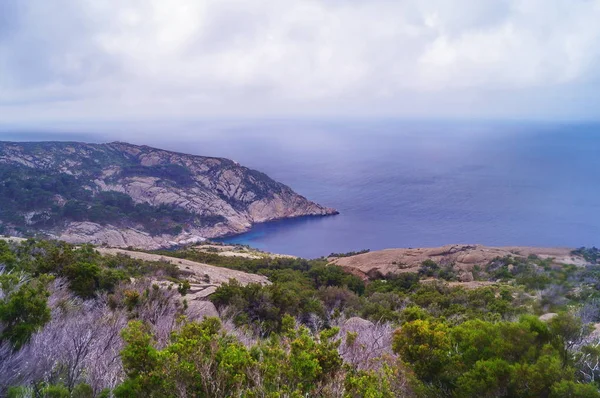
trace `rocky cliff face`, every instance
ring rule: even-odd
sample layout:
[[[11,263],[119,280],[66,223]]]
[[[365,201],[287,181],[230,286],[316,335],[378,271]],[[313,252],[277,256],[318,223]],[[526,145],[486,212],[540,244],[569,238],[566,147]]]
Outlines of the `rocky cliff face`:
[[[312,202],[262,173],[242,166],[228,159],[196,156],[118,142],[106,144],[92,144],[53,142],[39,143],[16,143],[0,142],[0,187],[4,187],[1,200],[7,205],[0,212],[0,225],[5,232],[39,231],[72,242],[87,242],[122,247],[129,246],[153,248],[247,231],[255,223],[293,217],[336,214],[335,210]]]

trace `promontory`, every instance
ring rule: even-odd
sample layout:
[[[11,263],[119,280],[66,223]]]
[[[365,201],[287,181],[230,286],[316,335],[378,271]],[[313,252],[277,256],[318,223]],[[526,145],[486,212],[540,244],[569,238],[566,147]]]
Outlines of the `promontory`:
[[[115,247],[132,247],[152,249],[248,231],[256,223],[303,216],[322,216],[336,214],[336,210],[319,205],[294,192],[291,188],[272,179],[263,173],[244,167],[229,159],[191,155],[120,142],[93,144],[70,142],[0,142],[0,233],[21,236],[37,234],[76,243],[104,244]]]

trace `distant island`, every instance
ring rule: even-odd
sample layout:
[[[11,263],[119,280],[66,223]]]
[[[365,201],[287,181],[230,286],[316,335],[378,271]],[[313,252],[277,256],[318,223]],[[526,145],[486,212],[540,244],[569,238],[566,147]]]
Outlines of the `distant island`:
[[[0,142],[0,202],[0,233],[17,236],[41,235],[76,243],[104,244],[115,247],[132,247],[155,249],[248,231],[253,224],[281,219],[305,216],[321,216],[337,214],[336,210],[319,205],[294,192],[291,188],[273,180],[263,173],[242,166],[229,159],[190,155],[120,142],[104,144],[91,144],[72,142]]]

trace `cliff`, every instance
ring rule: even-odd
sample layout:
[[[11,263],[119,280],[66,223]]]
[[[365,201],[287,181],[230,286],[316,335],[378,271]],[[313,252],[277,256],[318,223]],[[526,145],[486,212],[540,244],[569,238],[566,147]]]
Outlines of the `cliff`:
[[[279,219],[303,216],[322,216],[338,213],[333,209],[324,207],[308,200],[285,185],[273,180],[263,173],[242,166],[228,159],[190,155],[119,142],[104,144],[91,144],[68,142],[50,142],[28,143],[0,142],[0,199],[3,205],[0,211],[0,232],[15,234],[38,233],[75,243],[86,242],[121,247],[131,246],[152,249],[248,231],[253,224]]]

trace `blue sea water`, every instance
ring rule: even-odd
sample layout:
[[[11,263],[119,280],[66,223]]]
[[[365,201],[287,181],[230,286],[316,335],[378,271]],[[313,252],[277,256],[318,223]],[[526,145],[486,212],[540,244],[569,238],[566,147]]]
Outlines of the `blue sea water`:
[[[312,258],[336,252],[397,247],[422,247],[458,243],[476,243],[490,245],[586,246],[600,245],[600,124],[423,122],[375,121],[368,121],[268,122],[190,123],[174,127],[165,135],[159,133],[160,125],[141,133],[117,134],[119,139],[202,155],[227,157],[265,173],[312,200],[340,210],[337,216],[288,220],[258,225],[248,233],[228,238],[224,241],[246,244],[268,251]],[[81,138],[90,141],[106,141],[115,137],[105,133]]]

